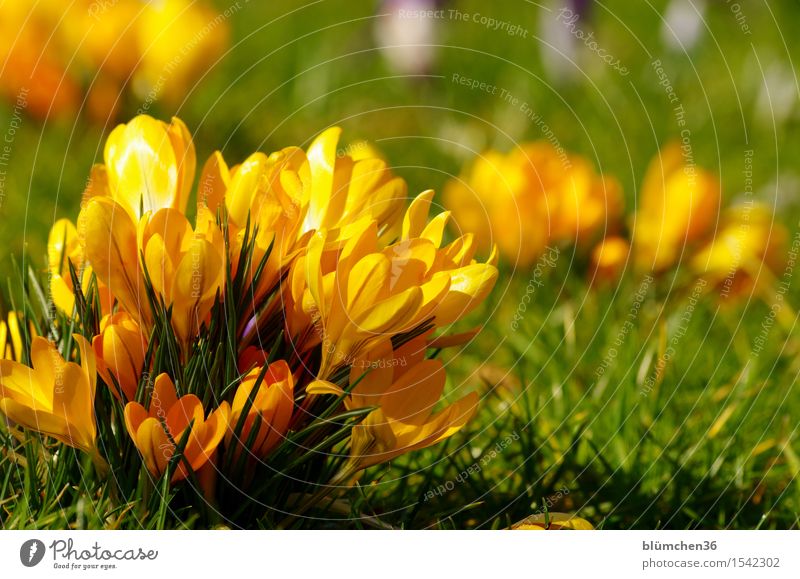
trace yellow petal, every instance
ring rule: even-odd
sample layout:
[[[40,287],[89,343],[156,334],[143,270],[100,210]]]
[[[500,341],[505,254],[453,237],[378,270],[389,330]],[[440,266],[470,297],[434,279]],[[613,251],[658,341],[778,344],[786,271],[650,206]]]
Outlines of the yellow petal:
[[[341,133],[341,127],[331,127],[323,132],[313,141],[308,150],[307,154],[311,175],[312,189],[307,203],[308,205],[303,230],[308,231],[312,229],[318,229],[325,224],[325,219],[333,193],[334,173],[336,162],[336,149]]]
[[[343,395],[345,392],[342,388],[331,382],[324,380],[314,380],[306,386],[306,393],[314,395],[320,395],[329,394],[339,396]]]
[[[178,185],[179,184],[178,163],[170,136],[164,123],[145,115],[139,115],[125,125],[121,125],[114,129],[107,139],[104,154],[112,196],[134,219],[140,218],[144,212],[154,211],[167,207],[174,207],[180,209]]]
[[[446,382],[446,375],[442,361],[431,359],[420,362],[403,374],[401,378],[393,383],[391,387],[381,399],[380,403],[384,413],[389,419],[403,422],[409,424],[420,424],[428,419],[441,396]]]
[[[435,276],[448,276],[451,281],[449,290],[435,311],[436,321],[437,326],[443,326],[461,318],[466,315],[486,298],[494,286],[499,271],[493,266],[485,264],[473,264],[455,270],[439,273]]]
[[[419,237],[427,223],[427,219],[434,194],[434,190],[427,190],[416,197],[409,207],[403,220],[402,233],[402,240]]]
[[[269,160],[263,153],[258,152],[249,156],[236,170],[232,177],[225,200],[230,220],[240,229],[245,226],[254,196],[258,190],[266,185],[266,177]]]
[[[200,181],[198,187],[198,206],[205,206],[211,211],[212,215],[216,215],[218,208],[224,203],[227,190],[230,184],[230,172],[221,152],[215,151],[208,159],[205,164],[201,173]]]
[[[81,448],[81,442],[78,437],[74,439],[69,436],[70,428],[64,417],[44,411],[38,411],[11,398],[1,398],[0,403],[0,412],[16,423],[26,428],[51,436],[72,447]]]
[[[80,214],[78,229],[81,234],[85,254],[92,265],[99,281],[103,283],[117,298],[128,313],[137,318],[149,318],[149,308],[140,272],[136,229],[129,215],[118,204],[108,199],[99,197],[90,200]]]
[[[423,291],[417,287],[411,287],[376,304],[363,315],[354,320],[356,327],[364,334],[382,334],[390,331],[394,333],[410,329],[420,321],[416,316],[423,299]]]
[[[193,183],[196,169],[196,153],[190,132],[184,123],[178,117],[173,117],[167,128],[168,133],[174,152],[177,165],[178,180],[176,185],[177,193],[177,203],[174,207],[183,212],[185,211]]]
[[[157,416],[162,419],[166,419],[166,414],[177,402],[177,395],[175,386],[168,374],[162,373],[157,376],[154,384],[150,402],[150,407],[149,411],[151,416]]]

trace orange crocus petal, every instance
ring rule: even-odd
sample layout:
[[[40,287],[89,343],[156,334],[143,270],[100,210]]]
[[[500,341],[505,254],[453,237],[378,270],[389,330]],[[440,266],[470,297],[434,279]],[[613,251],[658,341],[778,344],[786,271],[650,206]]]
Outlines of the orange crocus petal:
[[[92,346],[97,358],[99,372],[114,395],[119,399],[120,395],[115,386],[115,379],[127,401],[132,400],[135,396],[147,349],[147,342],[136,322],[123,311],[110,316],[106,316],[101,322],[101,333],[93,338]]]
[[[185,455],[195,473],[211,459],[228,429],[230,413],[230,405],[224,401],[208,418],[205,422],[201,423],[197,428],[193,428],[193,433],[186,448]]]
[[[126,428],[142,456],[146,467],[156,477],[163,475],[178,445],[186,438],[182,459],[176,466],[171,482],[176,482],[188,476],[190,472],[188,466],[196,472],[211,458],[228,429],[229,405],[225,401],[205,420],[202,402],[193,393],[177,399],[175,385],[167,374],[160,374],[156,379],[151,397],[149,411],[134,401],[127,404],[124,412]]]
[[[289,426],[294,408],[294,380],[289,367],[284,360],[273,362],[267,370],[250,407],[237,443],[242,446],[248,440],[257,418],[260,420],[259,429],[250,451],[263,459],[283,438]],[[225,439],[231,441],[236,427],[246,403],[250,396],[261,368],[255,368],[245,378],[235,393],[231,410],[230,427]]]

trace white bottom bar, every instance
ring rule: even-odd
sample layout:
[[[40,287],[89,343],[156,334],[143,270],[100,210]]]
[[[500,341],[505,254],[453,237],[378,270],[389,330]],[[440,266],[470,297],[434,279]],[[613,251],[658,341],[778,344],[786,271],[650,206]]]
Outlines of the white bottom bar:
[[[419,577],[467,577],[494,578],[541,577],[545,573],[558,573],[565,577],[593,576],[644,577],[800,577],[800,532],[794,531],[614,531],[578,532],[492,531],[108,531],[3,531],[0,535],[0,560],[5,578],[98,576],[120,578],[165,577],[169,573],[194,574],[198,577],[317,577],[326,579],[364,577],[415,579]]]

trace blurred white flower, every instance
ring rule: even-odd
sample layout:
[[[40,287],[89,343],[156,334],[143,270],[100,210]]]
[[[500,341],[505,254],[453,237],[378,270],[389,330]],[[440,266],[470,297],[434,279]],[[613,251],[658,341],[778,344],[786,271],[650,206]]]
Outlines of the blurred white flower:
[[[668,6],[663,19],[661,33],[664,44],[675,51],[689,51],[696,45],[705,27],[704,16],[706,9],[706,0],[672,0]]]
[[[436,56],[436,46],[438,39],[437,28],[445,15],[436,0],[385,0],[380,7],[374,30],[376,42],[390,66],[396,73],[412,75],[424,74],[430,71]]]

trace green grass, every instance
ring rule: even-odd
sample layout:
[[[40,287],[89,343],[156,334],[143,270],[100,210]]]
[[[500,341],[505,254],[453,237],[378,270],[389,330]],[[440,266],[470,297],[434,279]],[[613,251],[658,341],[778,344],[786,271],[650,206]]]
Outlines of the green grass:
[[[702,297],[685,326],[680,322],[691,297],[692,281],[672,273],[649,284],[643,301],[635,297],[643,280],[627,276],[617,288],[588,289],[580,262],[565,253],[529,306],[517,331],[510,324],[531,274],[505,271],[485,311],[473,314],[472,324],[488,319],[482,334],[461,353],[443,352],[453,387],[480,390],[484,403],[470,427],[445,444],[401,458],[388,469],[370,469],[357,488],[317,517],[316,526],[468,527],[499,528],[541,510],[575,511],[602,528],[796,528],[800,509],[800,464],[797,431],[798,330],[774,325],[758,355],[753,350],[770,306],[754,299],[727,305],[712,292]],[[779,207],[778,217],[794,235],[798,221],[796,111],[775,121],[759,96],[764,77],[792,71],[800,52],[789,25],[800,16],[798,4],[757,2],[744,7],[752,35],[743,34],[725,3],[709,3],[708,30],[689,54],[664,48],[658,28],[665,3],[602,2],[596,4],[591,26],[600,44],[632,70],[624,78],[586,52],[574,79],[557,83],[544,69],[537,45],[539,12],[530,2],[487,4],[476,0],[453,3],[456,8],[519,24],[530,31],[527,40],[489,31],[474,22],[442,21],[438,59],[427,79],[399,79],[386,65],[372,41],[373,7],[363,2],[325,1],[288,13],[285,3],[249,5],[232,22],[234,47],[187,96],[179,110],[152,109],[161,118],[178,113],[195,133],[200,160],[219,147],[232,163],[257,148],[269,151],[290,144],[304,144],[328,124],[343,124],[346,140],[374,140],[414,191],[441,187],[475,153],[487,146],[510,149],[515,140],[542,138],[539,128],[500,98],[450,82],[455,73],[502,87],[533,106],[567,149],[583,154],[622,182],[629,215],[649,159],[665,141],[680,135],[670,104],[650,64],[660,58],[686,111],[697,163],[721,174],[726,203],[740,196],[744,151],[752,148],[755,197]],[[19,284],[12,272],[11,256],[25,255],[25,266],[43,267],[46,234],[55,217],[75,217],[90,164],[100,159],[105,130],[84,121],[45,123],[26,118],[16,137],[0,210],[0,270],[15,295]],[[69,450],[54,471],[36,472],[15,465],[7,453],[0,457],[0,521],[3,527],[200,526],[213,524],[197,511],[168,511],[163,518],[141,520],[134,505],[120,508],[110,496],[94,496],[85,489],[93,470]],[[645,391],[670,340],[681,336],[651,391]],[[800,308],[800,287],[791,286],[787,302]],[[119,120],[134,114],[139,104],[130,97]],[[491,457],[492,449],[511,434],[518,437]],[[0,105],[0,134],[12,109]],[[641,304],[627,332],[622,329],[636,303]]]
[[[687,325],[679,321],[689,307],[690,292],[677,292],[666,299],[656,297],[659,281],[651,284],[636,316],[642,280],[627,280],[615,291],[595,292],[553,273],[546,283],[560,297],[542,296],[528,312],[517,334],[507,328],[514,311],[502,310],[481,336],[472,356],[459,356],[453,379],[475,383],[477,375],[483,378],[484,404],[470,432],[451,441],[445,454],[438,448],[414,456],[406,466],[394,468],[374,491],[372,508],[395,509],[447,481],[458,482],[453,490],[423,502],[408,524],[451,527],[504,527],[542,509],[577,512],[603,528],[796,528],[800,488],[797,451],[796,339],[775,325],[763,350],[753,355],[753,343],[769,310],[760,302],[723,309],[713,293],[700,300]],[[648,390],[667,342],[682,334],[658,381]],[[486,460],[484,454],[512,432],[520,436],[494,458]],[[459,483],[457,477],[476,462],[482,469]],[[511,294],[521,296],[526,282],[516,281],[509,288]],[[628,334],[620,328],[632,314],[636,319]],[[433,476],[424,466],[438,460]]]

